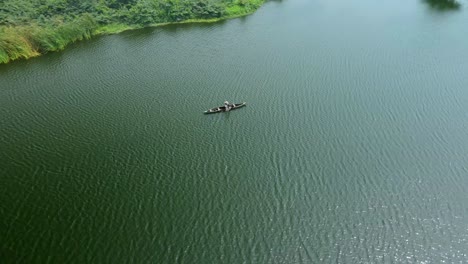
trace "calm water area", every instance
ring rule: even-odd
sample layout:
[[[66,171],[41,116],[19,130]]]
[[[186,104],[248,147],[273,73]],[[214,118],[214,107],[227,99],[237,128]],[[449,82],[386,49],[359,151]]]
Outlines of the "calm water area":
[[[404,263],[468,263],[468,1],[458,11],[440,11],[419,0],[344,1],[340,0],[288,0],[268,2],[252,16],[211,24],[178,25],[131,31],[72,44],[65,51],[0,66],[0,263]],[[227,113],[202,115],[206,109],[222,104],[225,100],[248,103],[247,107]]]

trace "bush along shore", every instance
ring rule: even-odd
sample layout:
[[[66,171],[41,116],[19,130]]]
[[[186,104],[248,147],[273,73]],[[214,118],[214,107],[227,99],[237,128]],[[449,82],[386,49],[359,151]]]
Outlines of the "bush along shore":
[[[63,50],[69,43],[90,38],[94,35],[111,34],[120,32],[125,30],[176,23],[207,22],[212,22],[225,19],[242,16],[252,13],[260,7],[265,0],[0,0],[0,50],[0,64],[19,59],[28,59],[52,51]]]

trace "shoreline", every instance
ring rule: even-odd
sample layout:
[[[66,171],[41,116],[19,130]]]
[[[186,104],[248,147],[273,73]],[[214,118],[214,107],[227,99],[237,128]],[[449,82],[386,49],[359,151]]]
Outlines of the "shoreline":
[[[222,21],[229,20],[237,18],[244,17],[251,15],[257,11],[258,9],[251,12],[243,14],[223,17],[222,18],[206,19],[192,19],[176,22],[171,22],[151,24],[145,26],[118,24],[111,24],[103,26],[98,28],[93,32],[92,36],[98,36],[118,34],[127,31],[149,28],[164,27],[164,26],[186,24],[203,24],[214,23]]]
[[[9,58],[5,61],[0,60],[0,64],[8,64],[15,61],[19,61],[37,57],[41,56],[50,52],[58,52],[62,51],[69,45],[73,43],[90,39],[94,37],[99,36],[118,34],[127,31],[148,28],[153,28],[166,26],[171,25],[185,24],[208,23],[214,23],[227,20],[248,16],[256,12],[266,1],[262,1],[259,7],[253,10],[243,13],[224,16],[224,17],[208,19],[190,19],[182,21],[174,22],[170,22],[151,24],[143,26],[135,25],[129,25],[116,23],[100,26],[93,30],[89,36],[82,38],[73,40],[69,42],[64,46],[60,49],[43,52],[36,50],[32,50],[32,52],[28,54],[23,54],[15,58]]]

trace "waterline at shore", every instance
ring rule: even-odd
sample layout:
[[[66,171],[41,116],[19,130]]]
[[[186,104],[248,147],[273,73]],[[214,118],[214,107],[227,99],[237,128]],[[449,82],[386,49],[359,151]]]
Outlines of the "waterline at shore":
[[[75,21],[64,23],[57,27],[44,27],[34,23],[22,26],[13,26],[0,27],[0,64],[22,59],[27,59],[39,56],[48,52],[64,50],[69,44],[86,39],[90,39],[94,36],[116,34],[124,31],[152,27],[157,27],[175,24],[200,23],[212,23],[220,21],[249,15],[255,12],[264,2],[264,0],[256,0],[256,5],[249,7],[233,6],[230,10],[226,10],[226,15],[218,18],[202,19],[190,19],[174,22],[168,22],[144,25],[119,23],[120,22],[103,25],[98,25],[95,19],[89,15],[85,15]]]

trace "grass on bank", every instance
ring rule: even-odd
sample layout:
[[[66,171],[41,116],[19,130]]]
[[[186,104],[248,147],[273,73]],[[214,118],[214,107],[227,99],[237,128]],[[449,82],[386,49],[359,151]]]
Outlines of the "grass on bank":
[[[24,17],[6,16],[4,10],[0,8],[0,20],[3,14],[4,21],[0,21],[0,64],[20,59],[26,59],[53,51],[63,50],[68,44],[85,39],[90,39],[93,35],[114,34],[127,30],[152,26],[158,26],[176,23],[189,23],[212,22],[245,15],[252,13],[262,5],[265,0],[221,0],[227,2],[224,6],[212,0],[120,0],[129,2],[136,1],[134,6],[129,4],[117,7],[121,9],[111,9],[112,5],[100,6],[97,11],[88,6],[73,7],[67,16],[62,15],[67,6],[63,5],[56,14],[46,8],[41,9],[33,14],[25,7],[26,11],[18,13],[30,14],[30,23]],[[80,8],[93,13],[80,13]],[[73,1],[67,0],[44,0],[49,1]],[[136,7],[139,13],[132,13]],[[158,6],[153,3],[166,3]],[[5,0],[11,2],[24,0]],[[143,2],[149,6],[141,6]],[[147,10],[142,7],[151,8]],[[43,16],[48,13],[48,17]],[[119,0],[113,0],[113,3]]]
[[[52,51],[63,50],[69,44],[76,41],[91,38],[97,25],[95,21],[89,16],[85,16],[70,22],[59,22],[46,26],[40,26],[36,24],[32,24],[27,26],[5,27],[0,27],[0,63],[7,63],[14,60],[21,59],[27,59],[33,57]]]

